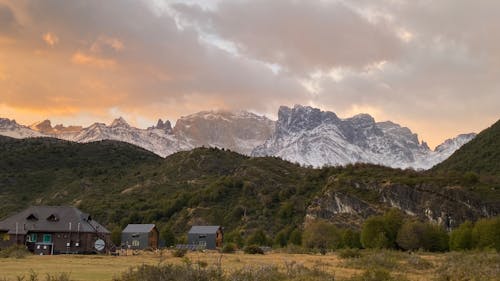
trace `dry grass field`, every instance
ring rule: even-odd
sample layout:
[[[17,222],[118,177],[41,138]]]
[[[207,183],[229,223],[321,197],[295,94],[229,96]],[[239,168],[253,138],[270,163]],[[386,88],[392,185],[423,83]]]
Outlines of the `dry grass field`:
[[[362,258],[341,259],[337,253],[323,255],[309,254],[268,253],[264,255],[250,255],[241,253],[229,254],[222,254],[214,252],[190,252],[184,258],[174,257],[170,251],[164,251],[160,253],[144,252],[137,255],[121,256],[86,255],[30,256],[18,259],[12,258],[0,258],[0,280],[17,280],[18,276],[23,275],[27,276],[32,272],[36,272],[42,281],[48,273],[69,273],[71,280],[111,280],[130,268],[145,264],[149,265],[166,264],[181,264],[191,263],[196,266],[200,265],[204,267],[216,266],[220,263],[223,270],[228,272],[247,267],[256,267],[276,266],[285,271],[291,266],[302,266],[313,269],[317,269],[334,274],[336,280],[345,280],[360,274],[367,268],[373,266],[386,269],[397,276],[404,276],[409,280],[436,280],[437,269],[441,269],[450,254],[433,254],[421,253],[410,255],[406,253],[392,251],[362,252]],[[489,253],[493,259],[493,263],[498,262],[498,254]],[[489,278],[483,280],[496,280]]]

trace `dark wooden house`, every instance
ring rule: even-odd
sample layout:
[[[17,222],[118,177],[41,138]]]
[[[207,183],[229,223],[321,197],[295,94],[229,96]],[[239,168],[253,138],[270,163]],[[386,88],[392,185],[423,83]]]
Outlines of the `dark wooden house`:
[[[188,244],[193,245],[200,246],[207,249],[214,249],[222,247],[223,241],[223,235],[224,235],[222,227],[218,226],[193,226],[188,233]]]
[[[129,224],[122,232],[121,239],[122,243],[126,248],[137,249],[148,249],[146,248],[156,249],[158,248],[159,240],[159,232],[154,224]]]
[[[36,254],[88,253],[93,253],[105,251],[111,246],[110,237],[110,232],[104,227],[92,219],[90,215],[85,213],[74,207],[64,206],[33,206],[21,212],[6,218],[0,222],[0,249],[8,247],[15,244],[23,244],[27,246],[28,250]]]

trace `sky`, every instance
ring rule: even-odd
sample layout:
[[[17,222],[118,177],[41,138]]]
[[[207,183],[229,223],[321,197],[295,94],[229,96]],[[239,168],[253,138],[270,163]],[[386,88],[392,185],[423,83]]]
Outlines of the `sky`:
[[[500,119],[500,38],[497,34],[500,26],[500,1],[439,0],[348,0],[272,0],[193,0],[187,1],[165,0],[42,0],[0,0],[0,117],[14,119],[25,125],[49,118],[55,124],[88,126],[94,122],[109,122],[120,115],[137,127],[149,127],[159,118],[172,120],[203,110],[246,110],[276,119],[278,106],[308,105],[331,111],[344,118],[360,113],[368,113],[378,121],[390,120],[410,128],[432,147],[460,133],[478,132]]]

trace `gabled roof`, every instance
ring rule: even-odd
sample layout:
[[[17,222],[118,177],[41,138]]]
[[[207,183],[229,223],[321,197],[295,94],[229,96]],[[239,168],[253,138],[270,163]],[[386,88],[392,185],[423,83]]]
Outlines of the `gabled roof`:
[[[155,226],[155,224],[128,224],[126,228],[121,232],[123,233],[149,233]]]
[[[30,231],[33,232],[40,232],[44,231],[49,232],[91,232],[110,233],[107,229],[92,219],[90,215],[85,213],[74,207],[66,206],[32,206],[16,214],[6,218],[0,222],[0,230],[6,231],[10,234],[25,234]]]
[[[220,226],[192,226],[192,227],[188,233],[193,234],[215,234],[220,228]]]

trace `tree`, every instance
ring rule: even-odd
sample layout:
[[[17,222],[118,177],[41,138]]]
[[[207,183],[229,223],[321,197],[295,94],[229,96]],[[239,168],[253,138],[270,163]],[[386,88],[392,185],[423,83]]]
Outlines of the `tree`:
[[[234,230],[224,235],[224,240],[225,242],[234,243],[239,247],[237,248],[243,248],[243,247],[245,243],[241,231],[237,229]]]
[[[287,232],[284,228],[283,230],[279,231],[276,236],[274,242],[274,244],[280,247],[284,247],[286,246],[288,241]]]
[[[399,231],[396,239],[398,246],[405,250],[416,250],[424,247],[425,224],[417,221],[406,221],[402,226]]]
[[[386,235],[385,219],[381,216],[373,216],[367,219],[366,219],[363,225],[361,235],[361,242],[364,248],[387,248],[390,246],[389,241]]]
[[[322,250],[331,249],[335,249],[339,248],[342,243],[342,239],[339,231],[334,225],[322,220],[318,220],[310,223],[305,227],[303,235],[303,246],[310,248],[314,248]]]
[[[458,227],[451,232],[449,242],[449,246],[450,250],[462,250],[471,249],[473,245],[472,240],[472,232],[473,224],[469,221],[467,221],[463,223]]]
[[[160,235],[161,239],[163,239],[165,242],[165,246],[170,247],[170,246],[174,246],[176,243],[176,238],[170,227],[166,226],[162,228]]]
[[[385,237],[386,235],[388,241],[389,247],[394,248],[396,248],[396,240],[398,233],[398,232],[402,225],[404,220],[404,217],[401,211],[397,209],[393,208],[386,212],[383,217],[384,218],[385,230]]]
[[[112,230],[111,235],[111,240],[116,246],[120,246],[121,244],[121,237],[122,231],[120,227],[119,226],[115,226]]]
[[[449,236],[445,229],[441,226],[436,224],[426,223],[425,226],[425,233],[423,239],[423,248],[428,251],[435,252],[441,252],[449,250]]]
[[[476,222],[474,226],[472,231],[472,235],[473,245],[478,248],[482,249],[487,248],[493,248],[500,252],[500,217],[496,217],[489,219],[482,219]]]
[[[351,229],[347,229],[343,231],[342,236],[343,246],[349,248],[356,248],[358,249],[362,247],[360,240],[360,233]]]
[[[290,234],[288,242],[288,244],[298,245],[298,246],[302,245],[302,234],[300,230],[298,229],[294,229]]]
[[[262,229],[259,229],[250,236],[247,240],[247,245],[252,245],[267,246],[270,244],[267,236]]]

